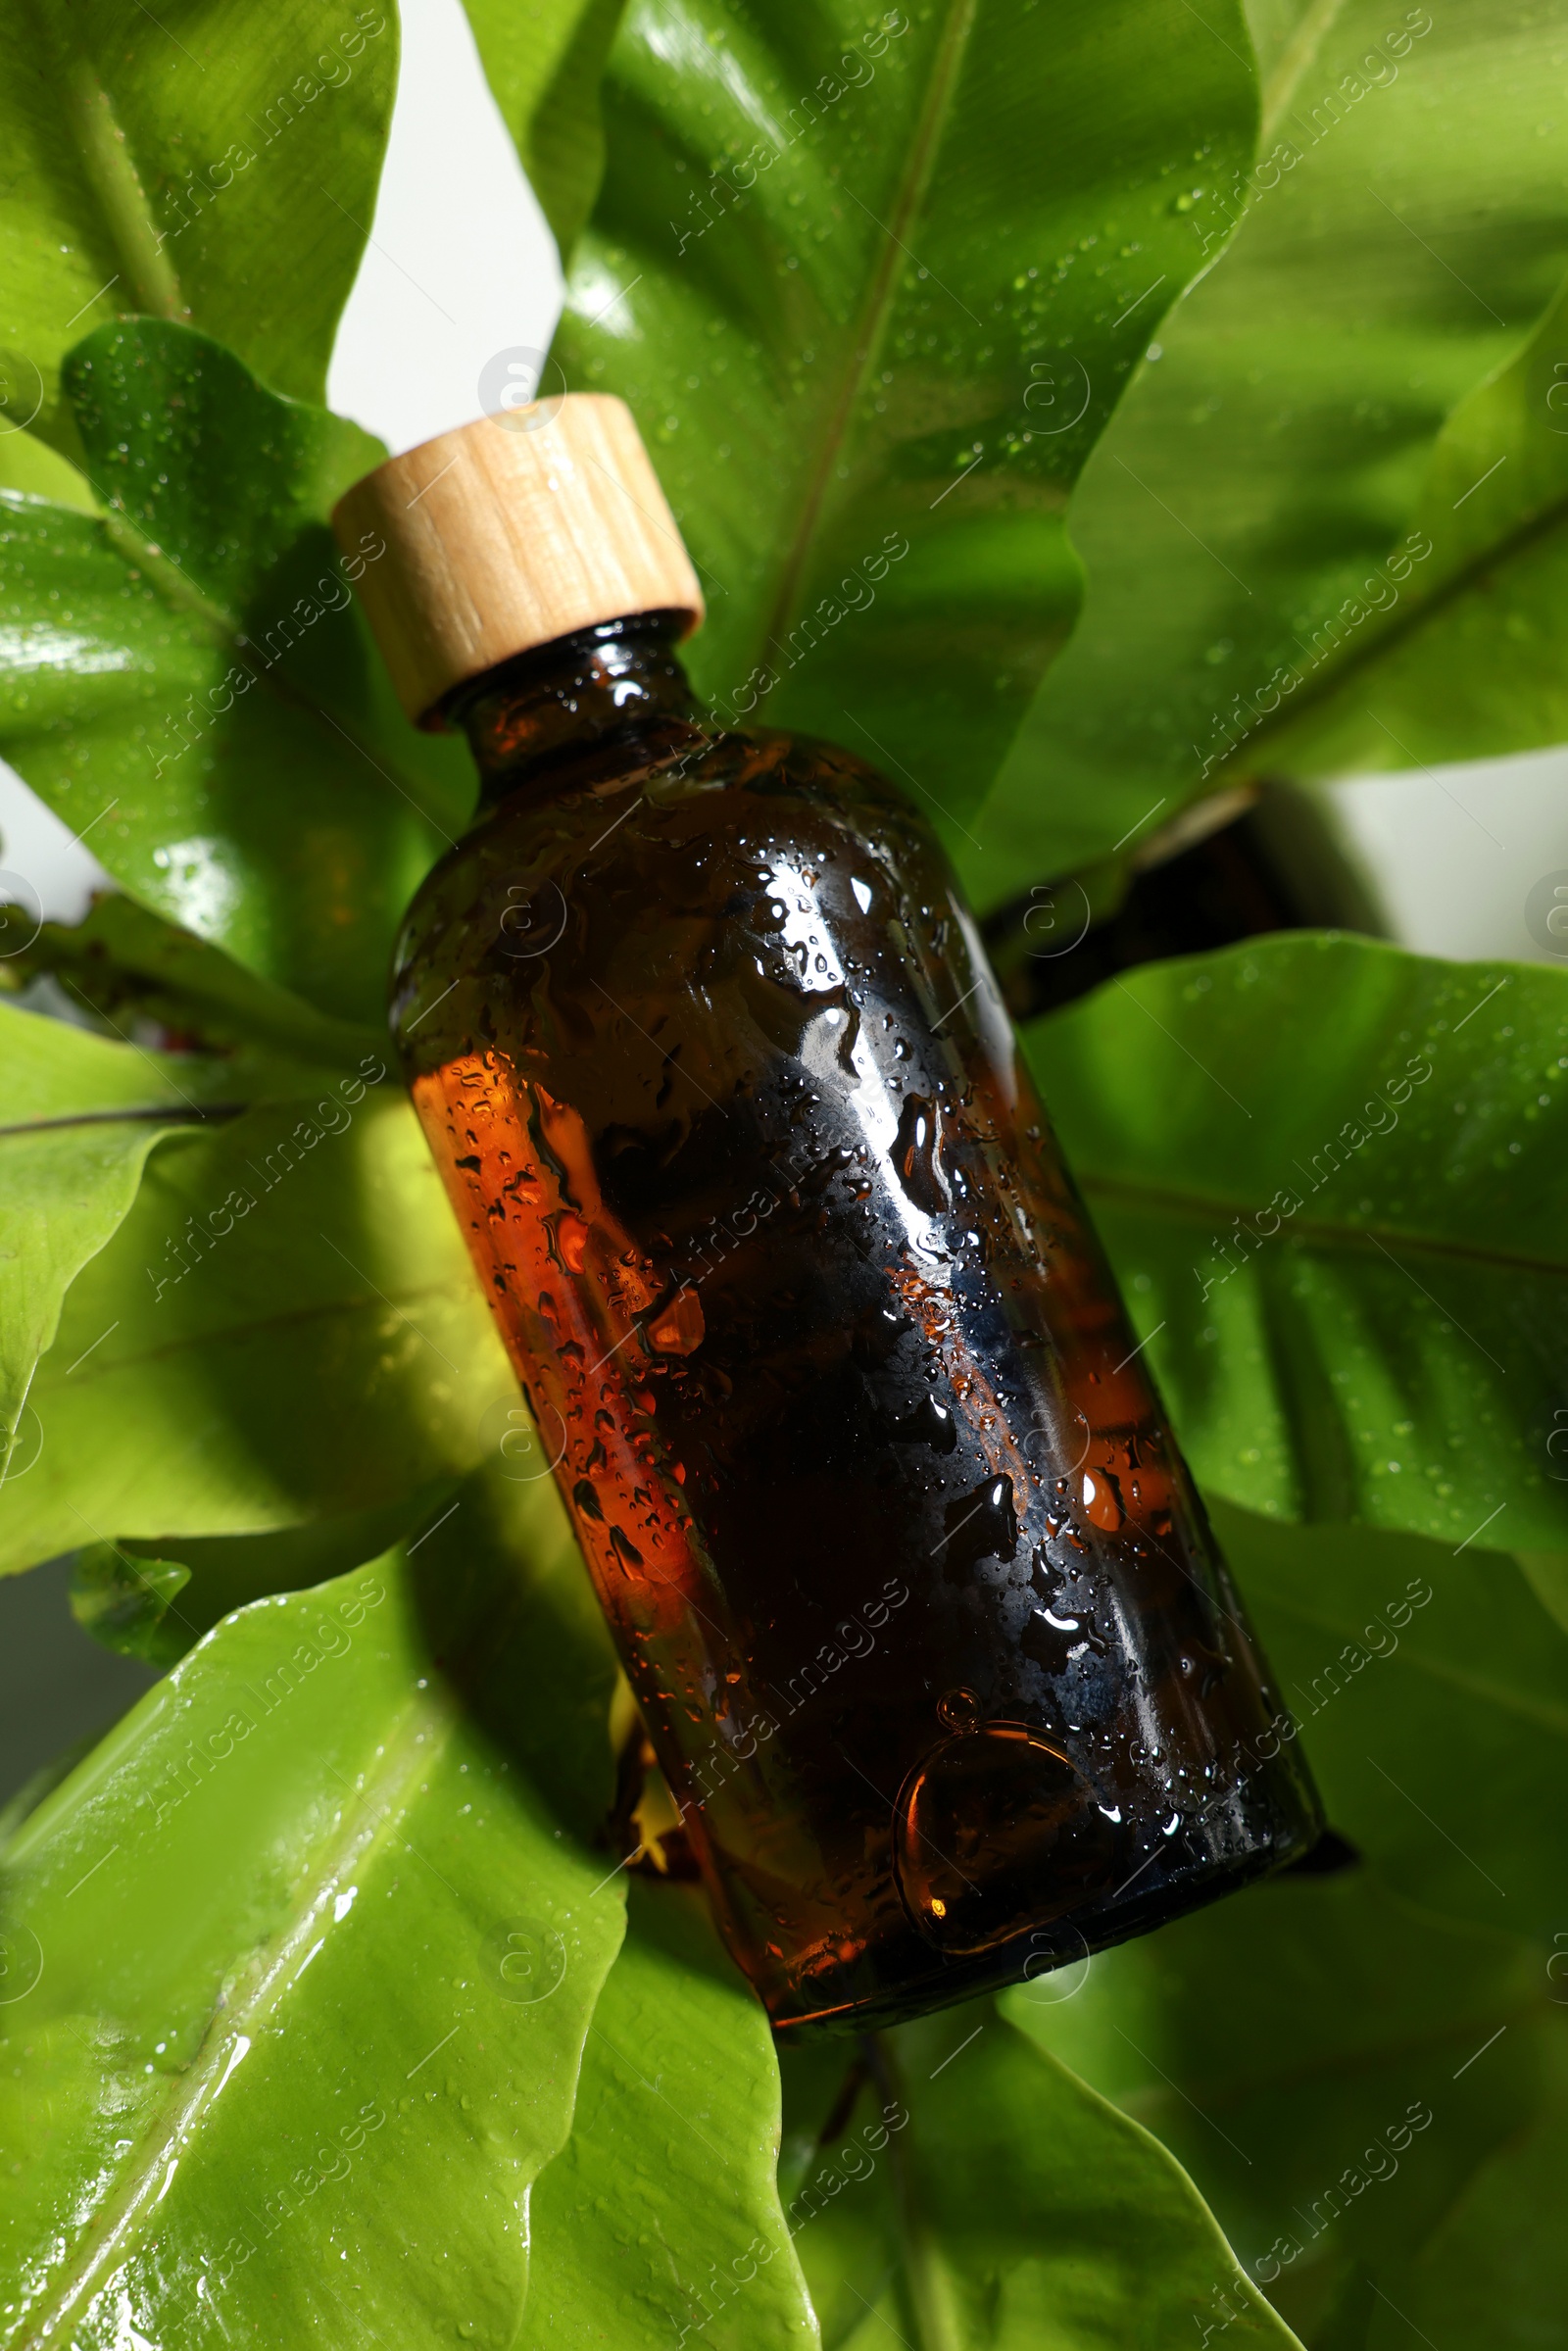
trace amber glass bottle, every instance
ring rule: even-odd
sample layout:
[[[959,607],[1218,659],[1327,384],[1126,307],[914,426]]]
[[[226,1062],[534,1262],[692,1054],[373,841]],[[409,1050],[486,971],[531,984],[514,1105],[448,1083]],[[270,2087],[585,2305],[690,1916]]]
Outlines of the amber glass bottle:
[[[578,399],[525,434],[477,424],[384,466],[339,510],[355,544],[368,516],[390,545],[367,601],[410,708],[465,730],[483,778],[479,816],[416,898],[397,955],[392,1017],[414,1095],[731,1950],[780,2028],[887,2022],[1055,1966],[1175,1916],[1304,1852],[1318,1832],[1315,1802],[1102,1253],[1021,1065],[973,926],[938,844],[902,795],[858,759],[816,741],[727,731],[696,704],[675,653],[701,603],[656,483],[618,403]],[[584,574],[611,565],[607,532],[628,576],[565,590],[550,568],[575,534]]]

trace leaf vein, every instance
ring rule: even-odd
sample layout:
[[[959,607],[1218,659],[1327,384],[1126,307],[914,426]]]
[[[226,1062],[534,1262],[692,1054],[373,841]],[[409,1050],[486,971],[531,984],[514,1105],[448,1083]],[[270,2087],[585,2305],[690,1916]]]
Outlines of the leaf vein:
[[[394,1823],[406,1812],[419,1777],[451,1737],[455,1719],[449,1706],[417,1696],[407,1703],[382,1744],[384,1757],[366,1774],[351,1822],[319,1857],[313,1893],[279,1942],[257,1953],[228,1996],[220,1995],[201,2047],[144,2136],[142,2153],[74,2260],[65,2268],[47,2308],[32,2315],[17,2351],[42,2351],[134,2236],[172,2160],[178,2160],[209,2110],[229,2058],[247,2026],[261,2030],[300,1974],[306,1944],[319,1927],[322,1905],[346,1874],[359,1870],[396,1834]],[[373,1801],[380,1807],[367,1825],[358,1816]],[[411,1735],[422,1723],[421,1741]]]
[[[1561,1278],[1568,1274],[1568,1259],[1474,1242],[1456,1242],[1385,1223],[1338,1224],[1297,1215],[1279,1233],[1289,1246],[1307,1240],[1326,1247],[1352,1249],[1363,1243],[1375,1249],[1388,1246],[1448,1261]],[[1153,1215],[1201,1220],[1247,1212],[1252,1203],[1239,1196],[1170,1191],[1127,1179],[1079,1170],[1074,1170],[1085,1192],[1141,1208]]]
[[[1240,771],[1258,772],[1258,748],[1291,731],[1302,713],[1339,692],[1347,680],[1382,657],[1429,621],[1439,617],[1487,575],[1525,553],[1535,541],[1547,535],[1568,517],[1567,491],[1519,522],[1453,571],[1422,601],[1412,601],[1377,628],[1363,629],[1358,647],[1337,664],[1326,664],[1324,670],[1257,728],[1213,771],[1217,779]]]
[[[765,643],[782,644],[811,554],[833,469],[850,417],[891,315],[900,265],[906,252],[902,240],[925,194],[947,114],[978,10],[978,0],[955,0],[934,61],[931,77],[876,269],[872,274],[849,348],[842,382],[828,416],[820,450],[801,502],[799,524],[780,570],[778,588],[763,635]]]

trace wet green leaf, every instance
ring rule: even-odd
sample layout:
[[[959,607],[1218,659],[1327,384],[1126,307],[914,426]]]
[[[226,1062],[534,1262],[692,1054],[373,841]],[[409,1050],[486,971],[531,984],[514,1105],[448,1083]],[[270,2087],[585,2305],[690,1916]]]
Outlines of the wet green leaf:
[[[1343,1878],[1273,1883],[1096,1959],[1075,1996],[1060,1997],[1054,1978],[1004,1996],[1012,2021],[1160,2136],[1192,2174],[1225,2228],[1243,2265],[1309,2346],[1361,2342],[1379,2290],[1400,2300],[1403,2269],[1441,2229],[1453,2200],[1568,2078],[1568,2034],[1544,1975],[1542,1952],[1517,1936],[1462,1926],[1398,1901],[1365,1869]]]
[[[218,345],[184,328],[151,322],[101,330],[74,353],[64,372],[102,515],[21,494],[0,495],[1,751],[125,889],[151,907],[335,1016],[379,1022],[390,941],[408,897],[468,808],[473,775],[461,746],[420,735],[402,718],[352,595],[351,579],[377,551],[341,558],[324,521],[333,497],[381,456],[379,445],[346,421],[270,392]]]
[[[172,1603],[190,1581],[190,1570],[181,1563],[162,1560],[154,1554],[133,1558],[109,1543],[93,1543],[77,1554],[73,1574],[72,1610],[78,1624],[113,1651],[161,1667],[174,1663],[194,1641],[177,1640],[178,1614],[171,1618]]]
[[[604,137],[599,96],[601,75],[624,7],[624,0],[558,0],[523,17],[504,0],[465,0],[488,80],[518,149],[528,178],[564,254],[568,254],[593,203],[603,169]]]
[[[1568,1728],[1568,1644],[1506,1557],[1362,1530],[1284,1528],[1225,1507],[1215,1526],[1250,1603],[1335,1826],[1363,1855],[1360,1865],[1327,1878],[1292,1875],[1094,1961],[1082,1982],[1067,1973],[1005,1995],[1012,2019],[1160,2134],[1194,2173],[1250,2270],[1315,2351],[1360,2346],[1385,2301],[1448,2345],[1411,2305],[1412,2282],[1465,2245],[1476,2301],[1544,2291],[1550,2266],[1521,2269],[1518,2236],[1487,2247],[1454,2217],[1486,2204],[1485,2181],[1568,2088],[1568,1910],[1561,1893],[1560,1758]]]
[[[358,1024],[334,1019],[235,961],[226,953],[128,897],[102,892],[79,923],[43,923],[33,944],[12,958],[23,981],[47,973],[93,1022],[126,1029],[139,1017],[181,1037],[181,1050],[242,1054],[249,1066],[268,1058],[334,1073],[351,1068],[386,1044],[383,1022]]]
[[[1522,350],[1455,408],[1435,446],[1410,523],[1435,549],[1387,616],[1376,614],[1344,630],[1345,641],[1311,683],[1283,703],[1268,736],[1245,747],[1247,759],[1300,774],[1329,775],[1492,757],[1557,743],[1568,733],[1568,703],[1554,650],[1554,625],[1568,576],[1568,373],[1561,356],[1568,347],[1568,292],[1560,292]]]
[[[0,1562],[18,1568],[89,1542],[252,1534],[387,1505],[476,1465],[501,1436],[516,1391],[421,1133],[403,1095],[349,1074],[304,1099],[269,1103],[212,1132],[166,1140],[120,1230],[70,1290],[57,1338],[30,1391],[39,1444],[29,1466],[0,1489]]]
[[[1270,1515],[1365,1523],[1491,1544],[1562,1549],[1568,1527],[1568,1486],[1549,1447],[1568,1387],[1568,1243],[1560,1208],[1562,1135],[1568,1101],[1568,983],[1550,967],[1446,964],[1366,941],[1301,934],[1267,938],[1224,955],[1148,967],[1032,1029],[1026,1042],[1042,1090],[1109,1249],[1187,1452],[1209,1489]]]
[[[173,1664],[223,1617],[261,1597],[306,1589],[373,1558],[433,1519],[452,1496],[455,1482],[447,1478],[393,1501],[270,1532],[225,1537],[165,1537],[152,1541],[85,1543],[75,1554],[70,1603],[77,1622],[108,1648],[165,1667]]]
[[[0,238],[6,295],[0,321],[6,420],[73,441],[58,396],[58,365],[74,339],[119,315],[135,312],[195,323],[222,338],[282,392],[320,397],[333,334],[366,243],[398,70],[395,12],[334,0],[288,0],[260,11],[229,0],[187,0],[175,10],[127,12],[106,0],[42,10],[10,0],[1,18],[9,65],[0,109],[8,168]]]
[[[1215,1529],[1258,1621],[1285,1702],[1295,1715],[1333,1824],[1374,1861],[1384,1881],[1413,1901],[1489,1929],[1544,1937],[1568,1921],[1555,1792],[1568,1765],[1568,1635],[1547,1616],[1513,1559],[1496,1552],[1348,1528],[1283,1526],[1223,1504],[1214,1509]]]
[[[912,12],[835,5],[808,13],[727,0],[630,8],[603,85],[609,155],[602,193],[576,252],[557,352],[574,385],[623,394],[636,413],[706,587],[709,622],[690,650],[697,682],[726,712],[825,734],[905,776],[959,834],[1078,607],[1079,571],[1063,528],[1067,491],[1159,318],[1201,259],[1181,206],[1188,181],[1241,169],[1251,149],[1256,90],[1238,9],[1214,0],[1209,39],[1166,0],[1126,0],[1080,19],[1014,0],[953,0]]]
[[[852,2044],[785,2054],[786,2129],[794,2142],[784,2195],[829,2351],[867,2351],[894,2336],[941,2351],[1099,2351],[1100,2345],[1201,2343],[1205,2326],[1236,2343],[1286,2351],[1293,2338],[1249,2280],[1192,2182],[1159,2143],[1043,2052],[987,2001],[880,2036],[861,2085],[847,2106],[843,2086]]]
[[[1479,0],[1432,10],[1328,0],[1311,8],[1261,11],[1267,75],[1258,167],[1204,166],[1185,231],[1209,270],[1157,333],[1161,356],[1144,367],[1086,471],[1070,523],[1091,581],[1081,629],[1042,690],[962,858],[983,904],[1092,857],[1208,782],[1354,761],[1395,766],[1559,740],[1564,723],[1552,634],[1568,466],[1553,367],[1563,343],[1553,309],[1568,257],[1568,209],[1551,109],[1568,9]]]
[[[533,2281],[517,2351],[564,2351],[613,2342],[618,2351],[656,2351],[692,2337],[719,2351],[765,2351],[817,2344],[817,2329],[778,2200],[775,2179],[779,2099],[778,2072],[764,2012],[718,1943],[697,1895],[633,1884],[625,1939],[590,2025],[570,2140],[541,2180],[532,2205]]]
[[[587,2025],[622,1930],[620,1887],[551,1802],[562,1748],[589,1801],[608,1801],[610,1658],[554,1495],[538,1487],[524,1503],[470,1487],[461,1551],[429,1545],[233,1617],[173,1671],[28,1820],[4,1857],[7,1984],[0,2114],[11,2178],[0,2231],[14,2344],[59,2337],[88,2347],[203,2339],[469,2341],[506,2351],[515,2337],[527,2279],[529,2184],[565,2138]],[[493,1736],[483,1690],[511,1690],[511,1722]]]
[[[132,1202],[145,1159],[163,1136],[220,1113],[227,1072],[214,1060],[150,1053],[10,1005],[0,1005],[0,1080],[5,1105],[0,1135],[0,1487],[32,1468],[42,1427],[26,1400],[38,1360],[55,1340],[64,1296],[78,1272],[108,1242]],[[24,919],[13,906],[6,911],[14,923]]]

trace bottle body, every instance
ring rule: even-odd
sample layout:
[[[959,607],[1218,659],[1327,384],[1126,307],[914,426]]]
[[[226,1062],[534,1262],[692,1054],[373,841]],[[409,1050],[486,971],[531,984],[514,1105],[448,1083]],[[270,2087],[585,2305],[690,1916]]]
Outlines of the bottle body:
[[[729,1943],[779,2027],[890,2021],[1058,1964],[1154,1924],[1305,1850],[1319,1828],[1310,1787],[1269,1727],[1277,1706],[1095,1239],[1024,1072],[975,934],[935,840],[893,788],[850,756],[782,736],[736,737],[691,719],[654,746],[600,747],[498,801],[422,888],[400,949],[393,1016],[413,1093]]]

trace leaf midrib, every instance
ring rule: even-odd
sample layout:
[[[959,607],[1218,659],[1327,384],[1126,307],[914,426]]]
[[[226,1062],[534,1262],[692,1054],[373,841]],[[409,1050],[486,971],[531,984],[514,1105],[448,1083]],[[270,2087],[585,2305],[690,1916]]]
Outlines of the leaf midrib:
[[[1527,517],[1456,569],[1424,601],[1412,600],[1376,629],[1363,629],[1355,649],[1340,663],[1331,661],[1261,724],[1213,772],[1207,790],[1221,789],[1226,778],[1258,772],[1260,748],[1289,734],[1303,712],[1333,697],[1348,680],[1468,592],[1489,570],[1512,560],[1568,514],[1567,492]],[[1345,0],[1315,0],[1284,49],[1261,96],[1259,147],[1273,134],[1342,13]]]
[[[81,14],[35,2],[31,13],[36,50],[53,58],[65,96],[62,110],[84,182],[104,223],[107,241],[130,282],[137,310],[175,321],[189,317],[176,273],[160,243],[154,219],[132,158],[130,142],[120,124],[111,98],[83,46],[67,40],[67,29]]]
[[[449,1282],[430,1282],[417,1287],[326,1299],[268,1316],[259,1315],[170,1340],[166,1345],[113,1357],[75,1380],[75,1393],[86,1392],[95,1381],[140,1371],[191,1349],[236,1344],[331,1316],[378,1311],[400,1314],[402,1306],[427,1299],[449,1302],[473,1291],[472,1279],[466,1274]],[[40,1391],[46,1393],[54,1383],[45,1378]],[[413,1335],[423,1340],[425,1335],[415,1330]]]
[[[878,350],[892,311],[900,265],[906,256],[902,238],[924,197],[953,94],[978,11],[979,0],[951,0],[948,24],[940,41],[888,229],[883,232],[883,249],[870,277],[855,328],[845,346],[847,357],[838,395],[830,406],[818,455],[800,506],[800,522],[779,573],[778,587],[763,629],[764,643],[782,643],[810,559],[833,469],[873,357]]]
[[[918,2351],[962,2351],[939,2261],[935,2234],[917,2173],[912,2147],[896,2134],[890,2139],[888,2151],[896,2239],[896,2260],[905,2298],[918,2340]],[[902,2066],[886,2032],[876,2031],[865,2038],[872,2077],[882,2090],[886,2110],[896,2104],[910,2113]]]
[[[156,1104],[68,1113],[0,1126],[0,1142],[51,1131],[55,1132],[88,1126],[128,1123],[157,1123],[176,1127],[194,1122],[222,1121],[240,1116],[257,1105],[250,1103],[216,1103],[204,1105]]]
[[[1412,600],[1378,627],[1362,626],[1359,645],[1340,662],[1326,662],[1314,679],[1308,679],[1216,767],[1202,789],[1221,789],[1226,779],[1265,772],[1268,760],[1259,760],[1259,748],[1291,734],[1303,714],[1339,693],[1350,679],[1469,593],[1491,572],[1510,563],[1568,518],[1567,490],[1520,521],[1450,573],[1423,600]]]
[[[298,1979],[302,1946],[318,1929],[325,1897],[350,1874],[358,1874],[396,1834],[418,1780],[451,1738],[456,1719],[449,1705],[422,1692],[407,1700],[358,1788],[348,1791],[343,1830],[318,1857],[309,1897],[280,1940],[256,1956],[213,2013],[199,2052],[185,2073],[174,2078],[165,2105],[143,2133],[142,2154],[108,2204],[80,2233],[87,2240],[65,2270],[47,2305],[30,2312],[26,2331],[17,2338],[16,2351],[42,2351],[139,2227],[171,2158],[181,2153],[192,2131],[200,2128],[212,2089],[242,2033],[253,2042]]]
[[[1343,10],[1344,0],[1315,0],[1283,49],[1261,96],[1259,146],[1273,136],[1281,118],[1290,106],[1308,68],[1315,62],[1328,33],[1333,29]]]
[[[1489,1245],[1453,1242],[1390,1224],[1335,1224],[1298,1214],[1282,1222],[1276,1235],[1258,1237],[1263,1249],[1275,1238],[1288,1243],[1309,1238],[1320,1245],[1350,1249],[1366,1243],[1376,1249],[1388,1246],[1450,1261],[1558,1277],[1568,1276],[1568,1257],[1550,1258]],[[1206,1219],[1255,1211],[1255,1198],[1182,1191],[1143,1184],[1133,1179],[1101,1174],[1075,1166],[1076,1178],[1086,1193],[1130,1201],[1152,1213]]]

